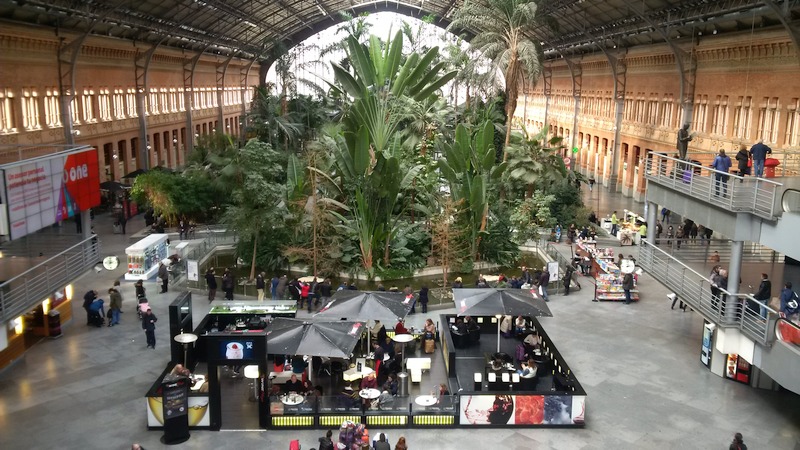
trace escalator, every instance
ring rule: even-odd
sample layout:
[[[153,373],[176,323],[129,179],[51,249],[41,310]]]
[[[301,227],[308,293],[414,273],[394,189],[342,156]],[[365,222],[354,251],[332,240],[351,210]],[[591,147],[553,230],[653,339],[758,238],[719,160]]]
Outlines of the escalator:
[[[776,382],[786,389],[796,393],[800,394],[800,379],[797,375],[800,371],[800,326],[784,318],[780,318],[775,321],[774,330],[776,338],[771,347],[756,346],[754,361],[757,366]]]

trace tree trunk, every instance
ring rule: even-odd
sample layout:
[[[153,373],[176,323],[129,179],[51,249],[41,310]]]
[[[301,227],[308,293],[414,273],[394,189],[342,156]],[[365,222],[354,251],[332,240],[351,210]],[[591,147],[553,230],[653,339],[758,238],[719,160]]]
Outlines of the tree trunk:
[[[257,232],[254,236],[253,252],[251,264],[251,268],[250,275],[249,279],[252,280],[255,278],[256,262],[256,255],[258,238],[258,234]]]
[[[528,184],[525,197],[526,199],[530,199],[531,198],[534,191],[534,184],[530,183],[532,184]]]
[[[486,204],[482,215],[480,228],[479,230],[481,234],[486,230],[488,215],[488,210],[489,206],[487,202]],[[480,233],[476,241],[475,253],[474,257],[476,262],[479,260],[479,248],[482,237]]]

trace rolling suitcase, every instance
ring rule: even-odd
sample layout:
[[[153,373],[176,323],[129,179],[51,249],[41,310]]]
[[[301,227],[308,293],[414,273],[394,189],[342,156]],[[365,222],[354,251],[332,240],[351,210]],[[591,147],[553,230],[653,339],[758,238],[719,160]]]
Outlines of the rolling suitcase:
[[[425,340],[424,349],[425,353],[429,354],[434,352],[435,342],[433,339],[427,339],[429,340]]]

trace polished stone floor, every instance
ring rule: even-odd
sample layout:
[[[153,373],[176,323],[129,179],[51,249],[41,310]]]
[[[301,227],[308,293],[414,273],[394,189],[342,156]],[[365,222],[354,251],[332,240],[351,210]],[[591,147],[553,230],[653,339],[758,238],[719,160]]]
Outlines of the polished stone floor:
[[[794,449],[800,446],[800,398],[793,393],[757,390],[713,375],[700,362],[702,319],[693,313],[669,310],[666,289],[645,274],[640,283],[642,302],[628,306],[618,303],[592,302],[591,280],[587,279],[582,290],[568,296],[552,295],[550,304],[554,317],[540,320],[588,394],[585,429],[496,429],[467,434],[463,427],[449,430],[371,429],[372,435],[385,430],[394,442],[402,434],[411,448],[433,450],[467,448],[548,449],[654,449],[677,448],[700,449],[726,448],[735,432],[741,432],[751,449]],[[126,449],[135,441],[149,449],[162,448],[159,432],[146,431],[144,394],[168,361],[168,331],[167,306],[175,294],[158,294],[154,282],[147,285],[152,307],[159,318],[156,351],[145,348],[144,334],[134,314],[133,285],[123,282],[124,310],[122,325],[111,328],[88,328],[83,324],[80,304],[75,308],[76,318],[65,330],[64,338],[39,343],[20,361],[0,374],[0,449],[50,449],[56,447],[90,449]],[[247,448],[286,449],[291,439],[299,439],[305,450],[315,447],[322,430],[305,431],[218,432],[194,431],[190,440],[176,448]],[[121,256],[129,242],[125,236],[111,234],[111,220],[100,215],[96,226],[106,253]],[[124,271],[121,267],[114,272],[88,273],[75,284],[77,294],[93,288],[104,292]],[[596,187],[592,197],[602,216],[608,208],[623,209],[630,201]],[[408,323],[420,326],[426,317],[418,314],[409,318]],[[140,217],[128,223],[128,231],[143,227]],[[196,302],[196,315],[203,315],[202,302]]]

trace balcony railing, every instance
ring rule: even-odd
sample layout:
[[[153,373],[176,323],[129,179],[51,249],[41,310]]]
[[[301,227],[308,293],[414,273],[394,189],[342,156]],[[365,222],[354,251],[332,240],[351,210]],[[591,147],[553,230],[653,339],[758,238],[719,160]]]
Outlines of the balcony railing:
[[[648,242],[644,242],[641,246],[637,263],[647,272],[674,292],[679,299],[708,319],[722,327],[740,329],[742,333],[754,340],[763,344],[770,344],[774,339],[774,323],[778,318],[778,313],[762,302],[755,299],[750,294],[731,294],[722,288],[717,295],[712,295],[712,286],[709,279]]]
[[[645,168],[645,176],[648,180],[698,199],[735,212],[747,212],[771,220],[776,219],[775,204],[782,184],[768,179],[752,177],[744,177],[727,173],[657,153],[651,153],[646,161]],[[716,175],[727,177],[725,184],[716,179]]]
[[[95,236],[82,241],[34,267],[0,284],[0,321],[6,323],[28,311],[58,290],[70,283],[99,262],[100,246],[99,239]]]

